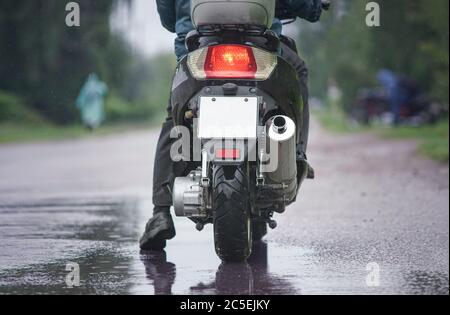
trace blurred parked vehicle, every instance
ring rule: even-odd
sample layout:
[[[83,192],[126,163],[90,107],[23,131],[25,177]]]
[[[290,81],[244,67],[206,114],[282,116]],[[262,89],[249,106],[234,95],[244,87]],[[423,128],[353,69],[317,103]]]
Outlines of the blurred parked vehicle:
[[[439,105],[432,102],[428,96],[422,92],[415,82],[407,78],[399,78],[396,89],[402,97],[393,97],[388,89],[383,87],[369,88],[365,88],[360,90],[354,103],[352,106],[350,114],[353,120],[363,125],[369,125],[375,121],[397,125],[412,125],[433,124],[438,120],[442,111]]]

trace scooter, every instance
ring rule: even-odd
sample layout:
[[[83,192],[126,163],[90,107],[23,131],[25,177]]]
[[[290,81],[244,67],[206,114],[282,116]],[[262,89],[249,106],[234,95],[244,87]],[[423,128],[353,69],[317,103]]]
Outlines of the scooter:
[[[295,69],[278,54],[281,38],[269,29],[275,14],[275,0],[242,1],[191,0],[192,19],[196,30],[188,34],[186,41],[190,53],[179,62],[174,76],[171,97],[173,116],[179,136],[189,134],[187,141],[189,148],[182,156],[190,165],[187,176],[177,177],[174,182],[173,201],[176,216],[191,218],[200,232],[206,224],[213,224],[215,249],[219,258],[226,262],[239,262],[247,260],[251,254],[253,242],[259,241],[267,234],[267,227],[276,228],[277,224],[273,217],[274,213],[283,213],[287,206],[295,202],[300,187],[305,178],[315,177],[302,149],[302,134],[308,131],[307,116]]]

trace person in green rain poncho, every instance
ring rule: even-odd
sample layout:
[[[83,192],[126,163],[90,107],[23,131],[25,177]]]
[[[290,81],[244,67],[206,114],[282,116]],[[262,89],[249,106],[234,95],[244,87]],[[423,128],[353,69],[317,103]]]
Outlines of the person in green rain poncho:
[[[88,129],[92,130],[98,128],[103,121],[105,116],[104,111],[104,99],[107,93],[108,89],[106,84],[100,80],[96,74],[90,74],[88,78],[82,88],[78,97],[76,101],[76,107],[80,110],[82,122]]]

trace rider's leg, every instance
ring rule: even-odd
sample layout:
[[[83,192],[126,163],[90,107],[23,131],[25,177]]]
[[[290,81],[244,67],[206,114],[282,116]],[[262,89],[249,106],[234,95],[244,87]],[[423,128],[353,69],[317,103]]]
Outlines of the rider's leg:
[[[308,144],[309,131],[310,115],[309,102],[308,79],[308,70],[305,63],[299,56],[297,52],[291,48],[285,43],[281,42],[281,56],[292,65],[295,69],[297,73],[299,80],[299,87],[303,102],[303,112],[302,114],[303,118],[299,150],[304,159],[307,159],[306,153]],[[311,179],[315,178],[314,170],[310,164],[306,164],[307,166],[306,173],[307,171],[307,178]],[[295,45],[295,42],[291,41],[287,43]],[[299,176],[299,183],[301,183],[301,180]],[[299,165],[305,165],[303,162]]]
[[[173,141],[170,137],[170,133],[174,125],[171,116],[169,116],[164,123],[160,135],[157,146],[154,164],[153,179],[153,203],[155,207],[155,212],[166,211],[172,206],[172,199],[171,188],[174,180],[173,169],[173,162],[170,156],[170,151]]]
[[[170,137],[170,133],[173,127],[173,122],[171,114],[171,108],[169,105],[168,112],[168,117],[164,123],[159,137],[154,165],[153,182],[153,197],[154,211],[153,216],[147,223],[144,233],[140,240],[140,248],[146,250],[159,250],[164,248],[166,244],[166,240],[172,239],[175,235],[174,223],[170,214],[170,208],[172,204],[172,197],[171,192],[175,176],[173,170],[173,162],[170,156],[170,149],[173,141]]]
[[[309,104],[308,79],[308,70],[305,63],[299,56],[296,51],[295,51],[285,44],[281,42],[281,56],[293,66],[297,73],[299,80],[300,85],[299,87],[303,101],[303,120],[301,136],[301,152],[306,155],[307,145],[308,145],[309,127],[309,121],[310,117]]]

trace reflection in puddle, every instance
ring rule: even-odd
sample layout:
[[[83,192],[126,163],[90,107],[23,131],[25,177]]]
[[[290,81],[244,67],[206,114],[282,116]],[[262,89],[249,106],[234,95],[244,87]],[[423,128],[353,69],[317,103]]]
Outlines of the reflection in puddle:
[[[167,256],[165,251],[157,252],[152,252],[141,252],[141,259],[144,264],[145,268],[146,277],[151,280],[155,291],[155,295],[172,295],[172,287],[175,281],[176,277],[176,268],[175,264],[167,261]]]
[[[422,295],[438,294],[439,295],[449,295],[449,275],[439,272],[413,271],[406,273],[405,278],[405,289],[409,294]]]
[[[255,245],[253,254],[248,263],[236,264],[220,264],[215,275],[215,280],[205,284],[201,282],[189,288],[189,294],[198,295],[214,294],[223,295],[252,295],[275,294],[294,294],[299,292],[286,280],[269,273],[268,267],[267,244],[262,242]],[[167,256],[165,252],[155,252],[143,251],[141,254],[141,259],[144,265],[147,277],[151,282],[154,287],[154,291],[156,295],[163,294],[163,295],[172,294],[172,287],[176,280],[176,265],[167,261]]]
[[[74,198],[35,201],[27,203],[0,204],[0,294],[185,294],[202,295],[206,294],[235,295],[296,294],[448,294],[449,287],[448,272],[416,271],[405,272],[400,264],[383,265],[383,285],[379,288],[368,288],[365,283],[366,271],[366,255],[345,258],[346,250],[336,247],[332,253],[316,245],[314,249],[293,244],[273,242],[269,234],[268,243],[261,242],[255,247],[251,259],[245,264],[221,264],[214,251],[212,227],[208,225],[202,233],[196,233],[190,221],[176,218],[177,237],[168,244],[167,252],[151,252],[139,253],[137,240],[142,232],[151,207],[148,202],[133,198]],[[70,290],[65,284],[67,262],[79,263],[81,270],[81,286]]]

